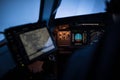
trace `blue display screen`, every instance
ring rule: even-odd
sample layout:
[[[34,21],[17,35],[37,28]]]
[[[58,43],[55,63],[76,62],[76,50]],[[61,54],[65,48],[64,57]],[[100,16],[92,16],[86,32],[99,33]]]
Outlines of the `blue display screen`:
[[[82,39],[82,35],[80,33],[76,33],[78,34],[75,34],[75,41],[81,41]]]

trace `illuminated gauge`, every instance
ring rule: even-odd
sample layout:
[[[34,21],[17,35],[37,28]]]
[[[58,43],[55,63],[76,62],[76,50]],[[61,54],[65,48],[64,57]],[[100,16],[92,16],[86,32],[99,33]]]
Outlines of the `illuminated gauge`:
[[[58,40],[70,40],[70,35],[71,35],[70,31],[59,31],[58,34]]]
[[[71,31],[59,31],[57,34],[57,41],[59,46],[67,46],[71,44]]]
[[[82,39],[82,35],[80,33],[76,33],[75,36],[75,41],[80,42]]]

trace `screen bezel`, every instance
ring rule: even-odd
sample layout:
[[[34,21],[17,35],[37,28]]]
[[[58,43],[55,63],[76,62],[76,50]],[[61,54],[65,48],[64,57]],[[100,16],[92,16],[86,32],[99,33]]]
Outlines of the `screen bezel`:
[[[5,30],[6,35],[6,39],[8,40],[8,46],[13,56],[13,57],[18,65],[19,65],[21,61],[24,65],[27,65],[37,60],[44,60],[49,56],[47,55],[51,55],[49,54],[57,49],[56,43],[55,45],[54,39],[52,34],[48,28],[45,24],[26,24],[28,25],[23,25],[15,27],[10,28]],[[48,33],[50,36],[54,46],[54,49],[51,50],[42,54],[43,55],[40,55],[37,57],[31,60],[28,58],[30,57],[28,57],[23,44],[20,38],[20,34],[24,34],[23,33],[39,29],[41,29],[42,28],[47,28]],[[18,53],[20,55],[20,59],[22,60],[17,61],[16,59]],[[17,52],[13,51],[15,50],[11,48],[15,45],[16,46]],[[9,39],[7,38],[9,37],[13,37],[13,39]],[[8,34],[12,34],[13,35],[8,35]],[[13,40],[13,43],[10,41]]]
[[[54,47],[52,50],[45,52],[38,56],[30,60],[29,58],[30,57],[26,55],[28,55],[25,49],[24,44],[23,44],[21,39],[19,35],[19,40],[19,41],[21,45],[19,46],[22,47],[23,47],[21,51],[22,51],[21,54],[21,55],[24,55],[23,59],[24,57],[26,60],[26,62],[30,63],[35,61],[36,60],[43,60],[48,54],[49,56],[49,52],[50,53],[56,49],[56,47],[53,39],[50,33],[50,32],[47,27],[44,26],[40,28],[35,27],[37,28],[30,30],[25,29],[27,30],[23,30],[25,31],[21,33],[18,35],[31,31],[33,31],[39,29],[46,28],[51,39],[53,43]],[[23,54],[23,53],[24,53],[25,54]]]

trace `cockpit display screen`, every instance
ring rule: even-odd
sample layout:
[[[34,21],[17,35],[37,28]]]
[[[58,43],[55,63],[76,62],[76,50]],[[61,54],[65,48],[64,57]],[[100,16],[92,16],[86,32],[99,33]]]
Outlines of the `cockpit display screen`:
[[[44,28],[37,29],[32,31],[26,32],[22,34],[20,34],[20,38],[22,42],[26,52],[28,56],[29,60],[31,60],[43,54],[44,53],[45,53],[55,48],[55,47],[51,38],[48,32],[47,28],[44,27]]]

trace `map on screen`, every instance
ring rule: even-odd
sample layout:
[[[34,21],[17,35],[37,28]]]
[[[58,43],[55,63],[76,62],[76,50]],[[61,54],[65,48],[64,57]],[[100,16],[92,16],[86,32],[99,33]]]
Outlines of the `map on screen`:
[[[51,50],[55,48],[54,44],[50,35],[46,27],[38,29],[23,33],[24,34],[20,34],[20,38],[22,42],[26,52],[28,56],[29,60],[31,60],[45,53],[50,51]]]

